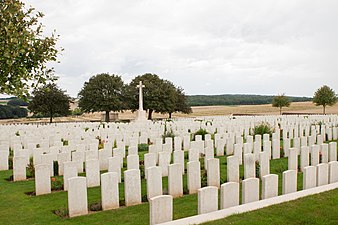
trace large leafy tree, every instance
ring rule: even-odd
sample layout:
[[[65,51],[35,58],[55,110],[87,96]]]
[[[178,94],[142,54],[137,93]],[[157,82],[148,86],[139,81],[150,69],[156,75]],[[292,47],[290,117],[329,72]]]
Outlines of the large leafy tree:
[[[70,107],[69,103],[70,101],[70,97],[54,83],[50,83],[38,88],[33,91],[33,96],[32,101],[29,102],[28,109],[34,113],[40,113],[44,115],[49,116],[50,120],[50,123],[52,123],[52,120],[55,115],[65,116],[70,114]]]
[[[321,87],[314,93],[313,102],[314,103],[318,106],[322,105],[323,107],[323,114],[327,113],[326,112],[326,106],[330,106],[334,105],[337,101],[337,95],[334,90],[329,87],[326,85],[325,85]]]
[[[173,83],[167,80],[161,79],[157,74],[146,73],[148,74],[141,75],[134,78],[128,86],[126,95],[129,103],[129,107],[133,112],[139,108],[138,101],[138,90],[137,86],[141,80],[145,87],[143,90],[143,108],[148,111],[148,119],[152,119],[152,112],[163,113],[169,113],[169,117],[174,112],[183,110],[183,107],[179,107],[183,99],[181,95],[183,93],[183,89],[180,89],[181,93],[178,90]]]
[[[282,108],[285,107],[289,107],[291,103],[290,102],[289,98],[286,96],[284,95],[286,94],[280,94],[282,95],[278,95],[273,98],[272,102],[272,106],[274,107],[278,107],[280,110],[280,114],[282,114]]]
[[[49,37],[43,36],[43,26],[39,21],[44,15],[40,12],[36,12],[33,7],[25,8],[25,4],[18,0],[1,0],[0,3],[0,93],[23,97],[27,97],[31,87],[35,88],[39,84],[45,84],[47,80],[52,80],[56,78],[52,75],[53,69],[47,69],[46,64],[49,61],[56,61],[58,50],[56,47],[56,42],[58,38],[54,33]]]
[[[92,76],[89,81],[85,83],[78,95],[79,97],[79,107],[85,112],[96,112],[105,111],[105,121],[109,123],[109,111],[121,111],[125,109],[126,104],[123,95],[124,88],[124,84],[120,76],[116,75],[112,75],[105,73]]]
[[[177,112],[181,112],[185,114],[193,113],[192,112],[192,110],[189,104],[188,105],[187,97],[184,92],[183,88],[179,87],[178,86],[175,90],[175,95],[174,99],[175,103],[174,107],[169,109],[168,114],[169,112],[169,118],[171,118],[172,114],[172,113]]]

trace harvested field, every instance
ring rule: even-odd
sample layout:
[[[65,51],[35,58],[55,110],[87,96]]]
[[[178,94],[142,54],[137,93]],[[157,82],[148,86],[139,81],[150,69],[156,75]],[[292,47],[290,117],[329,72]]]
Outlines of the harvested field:
[[[254,115],[279,115],[279,108],[272,107],[270,103],[265,105],[252,105],[230,106],[204,106],[192,107],[193,113],[189,114],[174,113],[172,118],[183,117],[213,116],[222,115],[245,114]],[[321,114],[324,109],[320,106],[316,106],[311,102],[297,102],[292,104],[287,108],[283,108],[282,112],[293,113],[298,113]],[[55,119],[52,121],[59,122],[94,121],[100,121],[101,117],[101,113],[89,113],[82,116],[74,116],[53,118]],[[0,123],[10,123],[49,122],[49,118],[37,119],[29,118],[20,119],[0,120]],[[130,120],[135,119],[136,113],[133,113],[129,110],[119,114],[119,120]],[[328,114],[338,114],[338,104],[331,107],[327,107],[326,112]],[[159,114],[155,113],[152,118],[158,119],[162,118],[166,118],[169,116],[166,114]]]

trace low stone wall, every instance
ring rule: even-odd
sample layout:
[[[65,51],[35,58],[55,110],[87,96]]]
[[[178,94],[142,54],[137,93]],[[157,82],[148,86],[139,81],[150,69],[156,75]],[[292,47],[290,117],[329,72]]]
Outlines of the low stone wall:
[[[251,211],[278,204],[298,199],[307,196],[312,195],[331,190],[338,188],[338,182],[326,185],[296,192],[275,197],[254,202],[233,207],[204,214],[194,216],[176,220],[171,222],[161,223],[161,225],[176,225],[195,224],[199,224],[211,221],[222,219],[232,215]]]

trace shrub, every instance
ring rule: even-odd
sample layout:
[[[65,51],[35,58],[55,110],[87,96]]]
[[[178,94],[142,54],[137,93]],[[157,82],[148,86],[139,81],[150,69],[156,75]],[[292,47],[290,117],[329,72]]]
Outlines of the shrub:
[[[15,98],[10,100],[7,102],[7,105],[14,106],[28,106],[28,103],[21,99]]]
[[[171,130],[170,131],[166,131],[162,136],[163,142],[165,141],[165,138],[170,137],[170,138],[174,138],[175,136],[174,132]]]
[[[207,130],[205,129],[200,128],[199,130],[195,132],[193,136],[194,136],[194,140],[195,140],[195,136],[197,135],[201,135],[202,136],[202,140],[205,140],[205,135],[208,134]]]
[[[148,144],[138,144],[138,151],[141,152],[148,152],[149,147]]]
[[[62,218],[68,218],[69,216],[69,212],[67,208],[61,208],[63,209],[58,209],[53,211],[54,214]]]
[[[54,175],[58,175],[59,167],[58,162],[56,161],[53,162],[53,167]]]
[[[18,107],[16,106],[4,105],[0,105],[0,119],[7,119],[18,118],[27,117],[28,112],[27,109]]]
[[[29,164],[27,165],[26,172],[26,176],[29,178],[34,178],[35,176],[35,169],[33,161],[33,160],[32,156],[29,160]]]
[[[63,178],[61,177],[52,177],[51,180],[51,190],[54,191],[58,191],[63,190]]]
[[[88,208],[89,208],[90,211],[101,211],[102,209],[102,203],[101,202],[98,202],[90,204]]]
[[[84,113],[83,112],[80,108],[74,108],[76,109],[72,110],[71,114],[75,116],[80,116]]]
[[[254,135],[258,135],[269,134],[271,137],[273,130],[270,125],[271,124],[266,123],[262,123],[254,127]]]

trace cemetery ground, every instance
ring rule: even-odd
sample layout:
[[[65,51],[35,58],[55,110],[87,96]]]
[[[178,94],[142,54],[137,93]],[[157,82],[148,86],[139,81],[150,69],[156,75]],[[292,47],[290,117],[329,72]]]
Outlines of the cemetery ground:
[[[4,171],[0,171],[0,224],[101,224],[105,223],[112,224],[149,224],[149,205],[146,199],[146,182],[144,178],[144,170],[141,164],[140,168],[142,176],[142,204],[128,207],[122,206],[124,201],[124,187],[123,183],[119,184],[120,208],[112,210],[95,212],[100,208],[98,204],[101,200],[100,187],[88,188],[88,206],[91,209],[89,215],[72,218],[67,217],[67,191],[54,191],[50,194],[46,195],[38,196],[31,194],[35,189],[34,180],[30,179],[26,181],[13,182],[8,180],[12,174],[12,170]],[[337,224],[338,218],[338,189],[302,198],[297,200],[281,204],[242,214],[231,216],[221,220],[208,223],[209,224]],[[187,195],[187,179],[186,172],[183,178],[184,188],[184,196],[180,198],[175,198],[173,205],[173,220],[194,215],[197,215],[197,194]],[[282,172],[288,170],[288,158],[270,160],[270,170],[271,174],[277,174],[279,179],[278,184],[278,191],[280,196],[282,193]],[[226,156],[220,156],[220,165],[221,184],[227,181],[226,164]],[[297,190],[303,190],[303,174],[298,171],[297,180]],[[202,186],[206,186],[206,175],[203,170],[204,166],[204,157],[199,160],[201,164]],[[140,162],[147,150],[145,145],[139,146]],[[168,180],[165,176],[163,179],[163,188],[165,194],[167,192]],[[240,167],[240,178],[244,177],[243,164]],[[185,164],[188,157],[187,152],[185,152]],[[257,167],[256,174],[259,174],[259,167]],[[57,211],[59,215],[54,214]]]

